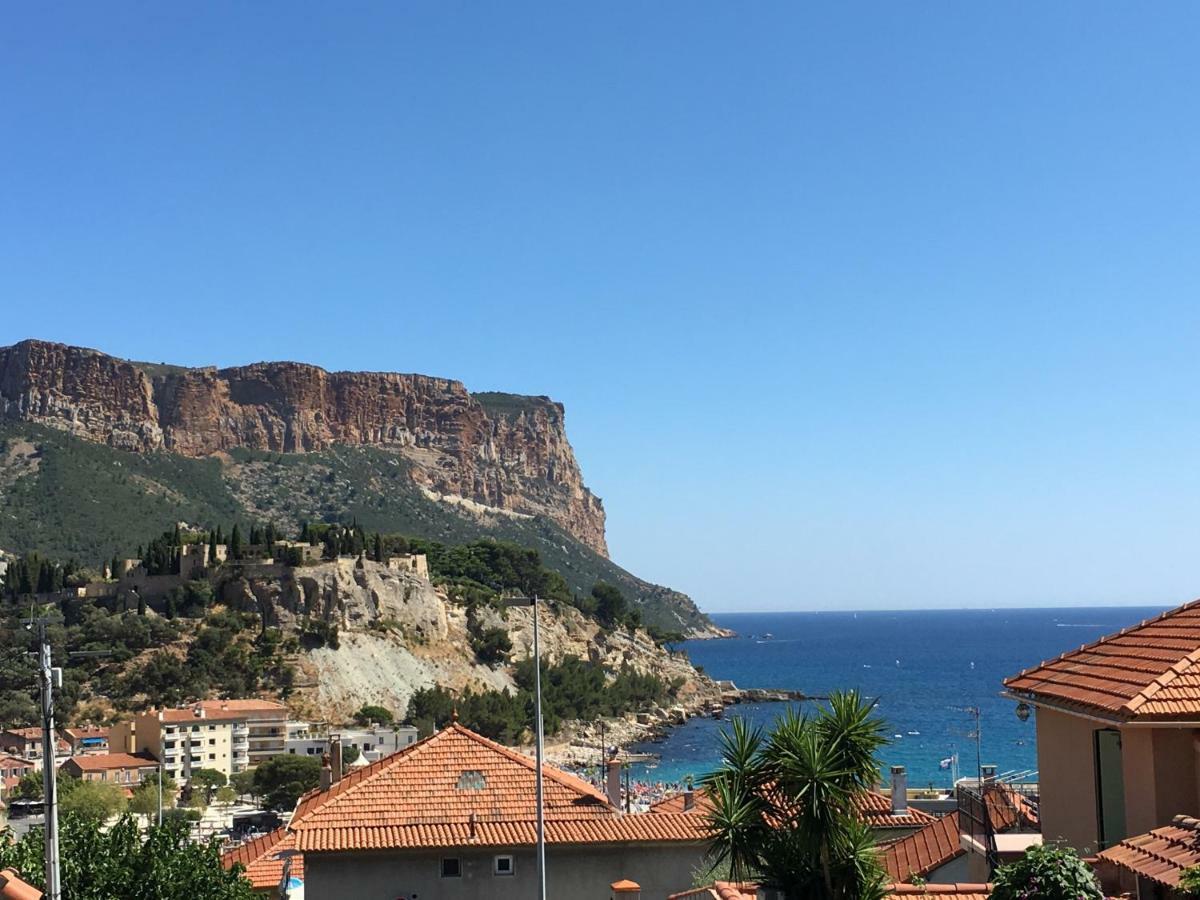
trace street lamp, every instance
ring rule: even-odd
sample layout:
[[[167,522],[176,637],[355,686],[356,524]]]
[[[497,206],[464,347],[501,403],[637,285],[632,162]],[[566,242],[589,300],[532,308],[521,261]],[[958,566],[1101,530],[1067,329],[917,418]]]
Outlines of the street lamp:
[[[542,702],[540,679],[539,619],[538,608],[539,599],[536,595],[532,597],[505,598],[500,602],[507,607],[531,607],[533,622],[533,653],[535,664],[535,722],[536,800],[537,864],[539,883],[539,900],[546,900],[545,844],[543,798],[543,735]]]

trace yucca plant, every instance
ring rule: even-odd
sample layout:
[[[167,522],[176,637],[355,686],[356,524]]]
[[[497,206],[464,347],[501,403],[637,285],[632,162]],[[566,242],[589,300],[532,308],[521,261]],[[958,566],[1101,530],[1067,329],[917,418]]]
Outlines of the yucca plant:
[[[704,780],[712,806],[709,816],[712,856],[718,865],[727,863],[734,880],[758,879],[782,890],[790,897],[818,900],[878,900],[884,896],[884,874],[878,862],[872,833],[856,814],[854,799],[874,783],[879,768],[874,755],[885,744],[884,724],[856,691],[831,696],[829,706],[811,714],[785,713],[768,734],[736,718],[722,737],[722,766]]]

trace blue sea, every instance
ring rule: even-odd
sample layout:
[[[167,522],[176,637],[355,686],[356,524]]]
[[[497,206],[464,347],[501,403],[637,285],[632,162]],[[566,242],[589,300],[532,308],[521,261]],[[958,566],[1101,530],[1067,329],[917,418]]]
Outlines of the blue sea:
[[[983,764],[995,763],[1002,772],[1036,769],[1035,717],[1023,723],[1015,715],[1015,702],[1001,695],[1003,678],[1163,611],[1162,607],[779,613],[714,615],[714,622],[737,632],[737,638],[687,642],[680,646],[713,678],[731,680],[740,688],[791,689],[815,696],[852,688],[877,701],[890,741],[880,755],[883,766],[905,765],[911,786],[950,786],[950,773],[938,764],[957,752],[963,776],[975,773],[974,719],[964,708],[980,707]],[[720,732],[728,722],[701,717],[673,730],[663,741],[636,745],[632,750],[660,754],[659,764],[635,767],[634,778],[672,782],[711,771],[718,762]],[[738,715],[768,726],[789,704],[742,704],[726,709],[726,719]]]

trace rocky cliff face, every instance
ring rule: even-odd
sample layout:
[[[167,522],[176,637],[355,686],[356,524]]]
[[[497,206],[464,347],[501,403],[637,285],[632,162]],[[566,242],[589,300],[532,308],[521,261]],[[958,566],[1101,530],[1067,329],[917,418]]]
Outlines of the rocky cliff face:
[[[290,632],[304,616],[339,625],[339,648],[324,647],[301,654],[298,691],[288,703],[301,714],[316,719],[343,721],[367,701],[404,711],[413,692],[436,685],[456,690],[511,689],[515,684],[510,666],[493,668],[477,663],[470,648],[465,607],[448,601],[443,591],[410,574],[394,571],[372,562],[343,559],[293,570],[281,578],[240,577],[222,584],[221,600],[232,607],[261,613],[268,622]],[[720,691],[712,680],[695,670],[685,655],[673,655],[656,646],[644,631],[606,630],[571,607],[541,612],[540,635],[543,657],[555,663],[570,654],[617,673],[625,666],[681,684],[675,703],[692,712],[720,702]],[[523,659],[532,651],[532,611],[516,607],[504,618],[488,610],[483,625],[508,630],[514,647],[513,660]]]
[[[62,429],[82,438],[130,451],[166,450],[194,458],[238,448],[294,453],[324,449],[334,445],[370,445],[392,450],[409,460],[412,479],[433,493],[514,512],[547,516],[598,553],[606,555],[603,503],[587,489],[565,432],[563,407],[547,398],[469,393],[460,382],[419,375],[387,373],[328,372],[313,365],[285,362],[221,369],[189,369],[131,363],[88,349],[30,340],[0,350],[0,415]]]

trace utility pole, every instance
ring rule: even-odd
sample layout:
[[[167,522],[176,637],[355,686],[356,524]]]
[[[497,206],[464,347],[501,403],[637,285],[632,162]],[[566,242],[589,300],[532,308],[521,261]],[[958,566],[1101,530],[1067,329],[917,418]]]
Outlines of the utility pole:
[[[536,594],[532,597],[504,598],[501,604],[508,607],[523,606],[531,608],[533,619],[533,654],[535,665],[535,719],[536,799],[537,862],[539,885],[539,900],[546,900],[546,874],[543,787],[543,724],[540,670],[539,621],[538,607],[539,599]]]
[[[62,685],[62,671],[52,667],[50,644],[46,632],[47,619],[43,617],[31,621],[27,627],[31,629],[35,623],[38,628],[39,650],[39,680],[42,720],[42,745],[44,801],[44,839],[46,894],[47,900],[61,900],[57,803],[56,762],[56,738],[55,734],[53,689]]]

